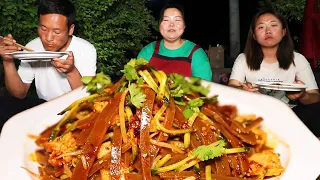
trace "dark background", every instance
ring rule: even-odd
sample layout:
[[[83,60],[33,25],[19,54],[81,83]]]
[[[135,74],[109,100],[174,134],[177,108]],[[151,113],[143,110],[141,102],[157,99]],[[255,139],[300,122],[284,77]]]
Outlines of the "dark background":
[[[158,20],[160,12],[163,6],[167,3],[178,3],[184,6],[185,12],[186,29],[183,38],[187,39],[191,41],[200,45],[204,49],[208,49],[209,45],[214,46],[218,44],[225,46],[225,54],[228,55],[229,53],[229,1],[227,0],[216,1],[212,0],[152,0],[148,5],[149,9],[152,10],[154,17]],[[239,0],[240,28],[240,41],[241,47],[240,51],[242,52],[243,48],[244,48],[251,19],[258,10],[258,0]]]

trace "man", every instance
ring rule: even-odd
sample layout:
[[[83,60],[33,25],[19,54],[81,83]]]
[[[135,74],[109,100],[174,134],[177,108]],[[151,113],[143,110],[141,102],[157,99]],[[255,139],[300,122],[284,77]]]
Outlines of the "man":
[[[5,80],[6,88],[12,96],[1,97],[0,102],[0,121],[5,121],[13,115],[26,109],[30,108],[43,102],[48,101],[74,89],[82,86],[81,76],[94,76],[96,72],[96,50],[92,44],[85,40],[72,35],[75,27],[75,6],[68,0],[41,0],[38,7],[38,16],[39,20],[38,29],[38,33],[39,37],[29,42],[26,46],[35,51],[47,51],[68,52],[67,57],[63,57],[59,59],[53,59],[50,61],[41,61],[29,62],[21,61],[18,70],[16,69],[12,55],[6,55],[6,53],[21,50],[19,47],[15,46],[13,36],[9,35],[0,40],[0,54],[2,58],[5,76]],[[41,100],[28,97],[26,98],[27,93],[34,79],[38,96]]]

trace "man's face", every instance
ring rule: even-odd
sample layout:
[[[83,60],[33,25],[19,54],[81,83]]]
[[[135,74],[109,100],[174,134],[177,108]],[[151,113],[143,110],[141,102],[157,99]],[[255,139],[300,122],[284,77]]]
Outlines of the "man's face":
[[[59,14],[46,14],[44,15],[40,15],[39,23],[38,28],[38,33],[43,45],[45,50],[50,51],[58,51],[65,50],[68,45],[69,36],[73,34],[74,26],[72,24],[70,28],[68,28],[67,21],[67,17],[64,16]]]

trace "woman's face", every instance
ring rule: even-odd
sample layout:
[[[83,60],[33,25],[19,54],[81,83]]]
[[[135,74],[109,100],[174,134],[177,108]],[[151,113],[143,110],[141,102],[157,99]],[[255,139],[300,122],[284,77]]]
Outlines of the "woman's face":
[[[39,23],[38,28],[38,33],[44,47],[46,51],[58,51],[64,48],[68,42],[69,36],[73,34],[74,26],[73,24],[70,28],[68,28],[67,21],[67,17],[64,16],[59,14],[46,14],[44,15],[40,15]]]
[[[254,35],[255,40],[263,47],[266,48],[270,48],[277,47],[282,39],[286,32],[286,29],[283,29],[283,27],[279,19],[275,16],[272,14],[268,13],[262,15],[258,18],[255,26]]]
[[[169,8],[164,11],[163,18],[160,24],[160,32],[164,39],[168,41],[174,41],[179,40],[183,33],[184,33],[185,25],[183,17],[181,13],[178,9],[174,8]]]

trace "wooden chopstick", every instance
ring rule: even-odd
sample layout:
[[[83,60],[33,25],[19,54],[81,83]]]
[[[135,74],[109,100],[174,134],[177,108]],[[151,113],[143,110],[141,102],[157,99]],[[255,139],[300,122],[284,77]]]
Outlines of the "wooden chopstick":
[[[34,51],[33,50],[22,45],[18,43],[13,43],[16,45],[14,46],[20,47],[20,48],[30,52]],[[0,39],[3,39],[5,37],[0,36]]]
[[[22,45],[18,43],[15,43],[15,45],[27,51],[32,52],[33,50]]]

